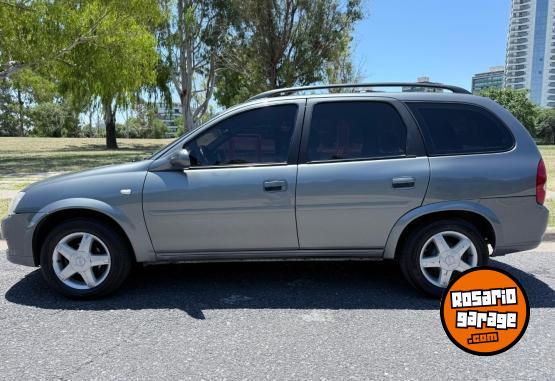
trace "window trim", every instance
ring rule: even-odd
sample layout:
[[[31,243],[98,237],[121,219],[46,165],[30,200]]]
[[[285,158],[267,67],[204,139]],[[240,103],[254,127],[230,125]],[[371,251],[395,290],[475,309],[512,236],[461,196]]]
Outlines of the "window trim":
[[[412,116],[401,102],[394,98],[386,97],[364,97],[358,96],[338,98],[331,96],[328,98],[318,98],[308,99],[305,114],[305,121],[303,127],[299,158],[299,164],[319,164],[349,162],[359,162],[383,160],[389,160],[413,158],[426,155],[422,136]],[[324,103],[342,103],[344,102],[353,103],[357,102],[372,103],[384,103],[392,107],[398,114],[406,129],[407,136],[405,150],[405,154],[399,155],[380,157],[318,160],[308,160],[308,146],[310,135],[310,131],[314,109],[316,105]]]
[[[360,158],[340,159],[318,160],[309,161],[304,164],[316,164],[331,163],[354,162],[374,161],[387,160],[402,159],[413,158],[417,155],[410,155],[404,154],[406,155],[385,156],[368,158]]]
[[[483,155],[505,153],[513,151],[516,146],[516,139],[512,131],[508,126],[497,114],[485,107],[476,103],[466,102],[440,101],[410,100],[412,101],[404,101],[406,108],[411,115],[420,131],[427,154],[428,157],[441,157],[456,156],[479,155]],[[474,107],[489,115],[499,123],[509,134],[512,139],[512,145],[507,149],[484,151],[476,151],[460,153],[432,153],[432,147],[428,143],[424,129],[426,129],[420,123],[412,108],[408,105],[413,104],[432,104],[461,106]]]

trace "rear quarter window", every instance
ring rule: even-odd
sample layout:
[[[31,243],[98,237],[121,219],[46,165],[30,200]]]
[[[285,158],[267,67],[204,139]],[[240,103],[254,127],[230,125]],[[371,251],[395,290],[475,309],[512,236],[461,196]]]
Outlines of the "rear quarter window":
[[[431,103],[409,102],[408,105],[421,128],[429,155],[449,155],[500,152],[509,150],[515,145],[513,136],[506,126],[495,116],[487,110],[477,106],[463,104],[441,103]]]

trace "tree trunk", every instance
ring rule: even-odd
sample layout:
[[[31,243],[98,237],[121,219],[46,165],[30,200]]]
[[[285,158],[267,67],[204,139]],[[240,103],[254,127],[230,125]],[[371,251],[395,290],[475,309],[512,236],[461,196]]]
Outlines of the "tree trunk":
[[[17,97],[19,108],[19,134],[20,136],[24,136],[24,117],[23,113],[24,109],[24,103],[21,95],[21,91],[17,88]]]
[[[196,127],[194,119],[192,114],[190,110],[186,110],[186,112],[184,116],[184,120],[185,128],[186,128],[185,132],[193,130]]]
[[[116,107],[112,107],[112,99],[103,101],[104,118],[106,133],[106,145],[107,149],[118,149],[116,137],[116,121],[115,117],[116,111]]]
[[[186,99],[182,91],[179,95],[180,95],[180,99],[181,109],[183,121],[183,133],[187,132],[187,122],[186,117],[188,106],[187,108]]]
[[[193,114],[188,104],[187,103],[187,97],[186,95],[183,91],[180,95],[182,113],[183,117],[183,122],[184,132],[190,131],[190,130],[194,129],[196,124],[194,119]]]

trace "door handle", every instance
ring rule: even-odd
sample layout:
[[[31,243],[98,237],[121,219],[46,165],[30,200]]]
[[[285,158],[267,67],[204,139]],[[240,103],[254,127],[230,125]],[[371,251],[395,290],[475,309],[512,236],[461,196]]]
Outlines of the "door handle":
[[[415,178],[413,177],[407,176],[403,176],[401,177],[394,177],[392,180],[392,186],[393,188],[402,189],[414,188],[415,184]]]
[[[273,192],[286,191],[287,189],[287,181],[283,180],[266,180],[268,181],[264,181],[263,185],[266,192]]]

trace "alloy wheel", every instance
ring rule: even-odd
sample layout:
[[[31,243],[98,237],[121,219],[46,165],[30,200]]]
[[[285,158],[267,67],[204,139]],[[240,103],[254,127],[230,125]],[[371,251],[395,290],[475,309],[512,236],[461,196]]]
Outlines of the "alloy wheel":
[[[441,288],[447,287],[454,273],[461,273],[469,269],[477,266],[478,260],[478,255],[477,250],[471,239],[461,233],[453,231],[445,231],[436,234],[429,238],[423,246],[419,257],[420,269],[427,280],[434,285]]]
[[[81,290],[87,290],[98,286],[105,280],[109,273],[111,265],[111,258],[110,253],[106,245],[97,236],[84,232],[76,232],[68,235],[61,239],[56,246],[52,254],[52,260],[54,272],[60,281],[71,288]]]

